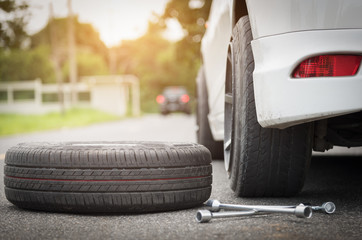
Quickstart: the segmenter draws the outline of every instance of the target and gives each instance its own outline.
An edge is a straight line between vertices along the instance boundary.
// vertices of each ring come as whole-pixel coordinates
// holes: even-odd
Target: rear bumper
[[[309,57],[317,55],[347,53],[362,54],[362,29],[346,29],[342,30],[330,30],[308,31],[289,33],[256,39],[252,43],[252,47],[255,61],[254,80],[254,88],[258,122],[264,127],[285,128],[294,125],[315,120],[356,112],[362,110],[362,71],[360,69],[356,76],[348,77],[332,77],[296,79],[291,78],[291,74],[294,68],[303,60]]]
[[[190,112],[190,104],[188,103],[181,103],[177,102],[175,103],[168,103],[160,105],[160,111],[163,112],[178,112],[176,111]]]

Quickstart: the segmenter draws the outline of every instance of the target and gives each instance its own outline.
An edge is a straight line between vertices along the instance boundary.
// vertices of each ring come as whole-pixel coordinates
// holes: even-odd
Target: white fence
[[[80,98],[76,103],[72,103],[71,96],[72,86],[68,83],[60,85],[56,84],[42,84],[40,79],[30,81],[12,82],[4,82],[0,83],[0,113],[36,114],[41,114],[49,112],[60,111],[62,107],[66,108],[75,107],[90,107],[121,116],[126,114],[129,106],[131,106],[131,111],[132,115],[139,115],[140,111],[139,88],[139,83],[137,77],[130,75],[118,76],[118,75],[111,76],[96,76],[82,77],[79,82],[74,86],[77,93],[88,95],[85,99]],[[46,100],[52,95],[53,101]],[[63,98],[63,105],[58,101]]]

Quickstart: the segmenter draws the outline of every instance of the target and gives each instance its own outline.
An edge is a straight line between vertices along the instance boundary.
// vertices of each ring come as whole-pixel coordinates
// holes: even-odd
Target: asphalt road
[[[223,202],[241,204],[292,205],[304,202],[309,202],[318,205],[326,201],[333,201],[337,207],[335,214],[331,215],[316,213],[309,219],[301,219],[291,215],[275,214],[224,219],[214,219],[209,223],[201,224],[196,222],[195,217],[198,208],[172,212],[135,215],[123,215],[119,214],[103,215],[91,215],[65,214],[29,211],[20,209],[8,202],[4,196],[3,171],[0,171],[0,239],[362,239],[362,177],[361,173],[362,165],[362,152],[359,148],[348,152],[338,151],[338,157],[323,156],[313,157],[311,167],[307,177],[305,186],[301,194],[293,198],[260,198],[248,199],[235,197],[229,187],[222,160],[214,160],[213,165],[213,189],[211,198],[217,199]],[[186,141],[195,141],[195,120],[193,116],[179,115],[172,115],[165,117],[154,115],[149,115],[144,117],[105,124],[98,124],[93,126],[0,138],[0,170],[4,167],[4,154],[8,148],[20,142],[37,141],[84,141],[103,140],[107,141],[120,140]],[[354,156],[342,156],[348,153]]]

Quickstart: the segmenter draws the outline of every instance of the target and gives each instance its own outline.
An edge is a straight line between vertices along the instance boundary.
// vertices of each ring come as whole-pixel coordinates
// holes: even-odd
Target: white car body
[[[310,57],[329,54],[362,54],[362,0],[246,0],[247,8],[253,37],[252,46],[255,64],[254,76],[254,89],[258,122],[264,127],[273,128],[284,128],[298,124],[332,117],[357,112],[362,110],[362,71],[358,71],[356,75],[345,77],[291,78],[292,72],[302,61]],[[234,11],[237,0],[214,0],[211,8],[207,31],[204,36],[201,47],[205,77],[208,93],[208,100],[210,111],[208,116],[211,130],[215,140],[223,140],[224,126],[224,96],[227,49],[235,22]]]

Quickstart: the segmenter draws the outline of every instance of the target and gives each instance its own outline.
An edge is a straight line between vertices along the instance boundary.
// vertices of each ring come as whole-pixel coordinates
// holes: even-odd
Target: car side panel
[[[247,4],[249,12],[249,16],[251,24],[254,39],[269,36],[291,32],[310,30],[333,29],[345,29],[362,28],[362,0],[247,0]]]
[[[226,65],[227,48],[229,43],[232,30],[232,19],[231,10],[234,2],[230,0],[214,0],[210,12],[210,17],[208,21],[208,27],[202,41],[201,49],[203,57],[203,64],[205,73],[209,104],[210,109],[209,116],[210,127],[215,140],[223,140],[224,104],[224,84]]]

